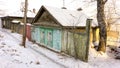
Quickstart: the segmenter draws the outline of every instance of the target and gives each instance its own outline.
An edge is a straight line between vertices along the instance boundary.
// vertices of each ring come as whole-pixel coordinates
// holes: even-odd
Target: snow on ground
[[[72,58],[74,57],[67,56],[57,53],[51,51],[45,48],[38,46],[38,45],[31,42],[27,40],[26,47],[25,49],[24,47],[20,45],[21,43],[21,39],[22,35],[15,33],[11,33],[11,31],[4,29],[0,29],[0,68],[120,68],[120,60],[117,60],[112,57],[111,57],[107,54],[96,52],[94,49],[90,48],[89,55],[89,59],[88,63],[83,62],[77,59]]]
[[[21,41],[19,40],[21,36],[21,35],[14,33],[10,34],[10,30],[9,32],[3,31],[5,30],[0,30],[0,68],[54,68],[54,66],[60,68],[61,68],[60,66],[54,63],[53,63],[50,61],[44,58],[44,56],[40,56],[39,54],[39,57],[32,52],[32,50],[27,49],[29,48],[25,48],[21,46],[20,45]]]

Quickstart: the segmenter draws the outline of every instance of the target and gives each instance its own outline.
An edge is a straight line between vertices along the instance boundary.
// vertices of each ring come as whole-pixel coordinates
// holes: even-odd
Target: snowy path
[[[54,58],[51,58],[41,52],[33,47],[29,46],[28,47],[30,48],[34,51],[38,53],[38,56],[42,55],[42,56],[46,58],[44,59],[49,59],[47,60],[51,61],[56,64],[62,67],[63,68],[69,68],[63,64],[60,63],[54,60],[52,59]]]
[[[18,40],[22,37],[20,35],[16,34],[15,33],[11,34],[10,33],[3,30],[0,30],[0,68],[53,68],[55,67],[60,68],[64,68],[64,67],[58,64],[54,63],[54,62],[49,60],[49,59],[42,55],[38,55],[37,53],[32,50],[28,48],[24,48],[19,45],[21,40]]]
[[[28,40],[26,44],[27,46],[30,50],[31,51],[31,54],[32,52],[38,56],[41,57],[42,54],[42,57],[44,57],[44,59],[47,59],[53,63],[55,63],[57,65],[63,68],[69,68],[62,64],[55,61],[52,58],[47,57],[48,56],[39,51],[39,50],[36,50],[37,49],[31,46],[32,43],[29,42]],[[17,38],[10,34],[12,34],[4,30],[0,30],[10,36],[10,37],[13,38],[14,41],[19,42],[19,43],[22,42],[20,39]],[[38,55],[37,53],[39,53]],[[36,51],[34,52],[34,51]],[[36,53],[36,52],[38,52]]]

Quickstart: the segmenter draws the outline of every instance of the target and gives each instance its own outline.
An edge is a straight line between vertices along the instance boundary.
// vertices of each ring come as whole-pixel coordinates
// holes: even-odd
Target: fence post
[[[90,31],[92,19],[87,19],[86,22],[86,34],[87,38],[86,45],[86,58],[85,56],[86,60],[85,62],[88,62],[88,59],[89,49],[90,37]]]

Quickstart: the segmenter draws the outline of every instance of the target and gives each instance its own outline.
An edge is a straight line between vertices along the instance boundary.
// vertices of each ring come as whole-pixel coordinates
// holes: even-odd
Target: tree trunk
[[[99,34],[100,38],[99,36],[99,42],[98,51],[102,51],[105,52],[106,50],[106,44],[107,36],[107,32],[105,20],[104,10],[104,6],[107,1],[108,0],[97,0],[97,19],[99,26],[100,32],[99,30]]]

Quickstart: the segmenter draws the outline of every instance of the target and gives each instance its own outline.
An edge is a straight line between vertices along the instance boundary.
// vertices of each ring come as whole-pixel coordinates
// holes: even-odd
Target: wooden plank
[[[61,31],[56,29],[54,29],[53,32],[53,48],[60,51],[61,49]]]
[[[76,51],[75,55],[76,53],[76,58],[78,58],[84,61],[85,60],[86,50],[86,45],[85,47],[86,42],[87,38],[86,40],[86,35],[82,35],[76,34],[74,35],[75,39],[75,53]]]
[[[69,32],[68,33],[68,54],[71,54],[69,55],[74,56],[75,52],[74,54],[74,42],[73,37],[73,33]]]
[[[64,34],[63,38],[64,36],[63,42],[65,43],[62,45],[62,49],[65,49],[63,51],[65,52],[66,49],[67,53],[68,54],[72,56],[74,56],[79,59],[86,62],[88,61],[89,46],[89,42],[90,38],[89,40],[90,35],[89,37],[90,33],[90,24],[91,20],[88,20],[86,28],[86,32],[80,33],[74,33],[66,31],[67,32],[65,35],[65,30],[63,34]]]
[[[46,33],[45,35],[45,29],[44,28],[40,28],[40,43],[44,45],[45,43],[46,45],[45,41],[46,37],[45,38]]]
[[[68,40],[67,35],[68,37],[67,33],[68,35],[67,31],[63,30],[62,33],[62,39],[61,44],[62,42],[62,48],[61,46],[62,49],[61,50],[62,52],[67,53],[67,46],[68,42],[67,44]]]
[[[53,48],[53,31],[51,29],[47,29],[47,45],[52,48]]]
[[[89,50],[89,46],[90,40],[89,42],[90,38],[90,32],[92,19],[87,19],[86,24],[86,32],[87,36],[86,47],[86,53],[85,62],[88,62],[88,58]]]

